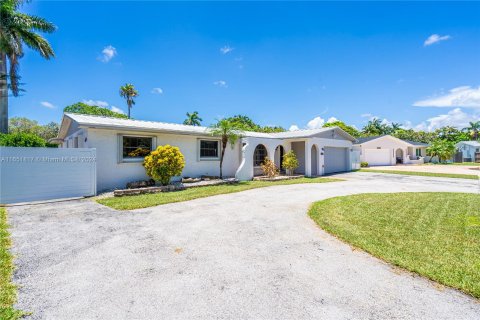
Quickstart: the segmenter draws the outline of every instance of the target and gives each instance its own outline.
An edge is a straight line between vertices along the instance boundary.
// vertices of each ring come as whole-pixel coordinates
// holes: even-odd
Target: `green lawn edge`
[[[18,319],[25,315],[25,313],[14,308],[17,298],[17,287],[12,281],[14,266],[13,260],[14,258],[10,251],[11,243],[10,234],[8,230],[9,226],[7,222],[7,209],[0,207],[0,319],[11,320]]]
[[[360,170],[356,170],[356,172],[369,172],[389,174],[397,174],[402,175],[421,176],[436,177],[451,178],[455,178],[466,179],[479,180],[479,175],[460,174],[438,173],[423,172],[405,171],[387,170],[365,169],[358,169]]]
[[[445,286],[458,290],[480,300],[480,248],[478,244],[480,240],[480,210],[479,195],[474,193],[412,192],[382,193],[362,194],[334,197],[313,203],[308,210],[308,215],[320,228],[338,239],[387,263],[414,273]],[[445,224],[438,223],[440,219],[430,221],[421,215],[411,217],[407,220],[403,215],[397,218],[398,224],[391,224],[387,222],[385,230],[376,227],[377,223],[388,221],[397,210],[382,215],[378,207],[379,203],[387,203],[396,197],[402,199],[396,203],[395,209],[400,207],[407,212],[413,212],[414,208],[423,205],[411,200],[416,198],[429,197],[422,202],[432,217],[438,217],[442,214],[449,218],[443,220],[450,222]],[[372,218],[360,224],[361,218],[354,216],[361,210],[371,213]],[[394,237],[381,239],[376,238],[383,232],[399,233]],[[357,222],[347,226],[347,215],[352,215]],[[402,226],[414,223],[415,227],[402,230]],[[432,234],[427,230],[429,226],[435,227]],[[350,205],[342,207],[342,203],[350,201]],[[458,224],[455,228],[451,225],[451,220]],[[405,200],[409,200],[407,207],[405,209]],[[364,201],[369,198],[375,201]],[[456,210],[452,210],[452,206],[456,206]],[[456,228],[457,233],[451,233]],[[418,235],[422,240],[416,239]],[[338,213],[343,210],[343,215]],[[415,232],[417,236],[411,236]],[[325,217],[331,215],[330,219]]]
[[[259,188],[283,185],[303,184],[314,183],[322,183],[346,181],[342,179],[317,177],[318,178],[306,178],[275,181],[242,181],[234,184],[230,184],[192,188],[180,191],[159,193],[105,198],[95,199],[98,203],[112,208],[118,210],[130,210],[151,207],[170,203],[186,201],[201,198],[217,195],[233,193]]]

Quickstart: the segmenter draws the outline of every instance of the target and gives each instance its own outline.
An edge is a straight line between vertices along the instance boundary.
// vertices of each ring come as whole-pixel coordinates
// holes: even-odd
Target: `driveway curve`
[[[306,213],[311,202],[335,196],[377,192],[479,192],[478,181],[364,173],[349,173],[340,176],[348,181],[322,184],[276,186],[126,212],[115,211],[88,200],[8,208],[18,268],[13,279],[20,286],[18,308],[33,312],[32,319],[479,319],[480,302],[453,289],[445,288],[412,274],[398,270],[363,252],[355,250],[318,228]]]

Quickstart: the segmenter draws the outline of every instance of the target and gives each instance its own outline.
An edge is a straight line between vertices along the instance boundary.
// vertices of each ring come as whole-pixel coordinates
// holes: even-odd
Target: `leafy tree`
[[[127,104],[128,108],[128,118],[130,118],[130,111],[132,107],[135,103],[134,98],[138,96],[139,94],[138,92],[132,84],[124,84],[126,85],[120,87],[120,96],[126,99]]]
[[[31,49],[40,53],[43,58],[48,59],[54,57],[54,52],[50,45],[38,32],[51,33],[55,31],[56,27],[51,23],[40,17],[25,14],[18,11],[20,7],[25,1],[21,0],[2,0],[0,3],[0,16],[1,20],[0,27],[0,133],[8,133],[8,89],[12,91],[13,96],[17,97],[21,90],[19,86],[20,77],[18,73],[19,63],[20,58],[24,56],[24,44]],[[8,72],[7,69],[7,59],[8,61]]]
[[[21,147],[46,147],[46,141],[40,137],[34,134],[28,133],[23,133],[17,132],[19,133],[0,134],[0,146]]]
[[[325,127],[335,127],[335,126],[339,127],[343,130],[348,133],[355,138],[360,137],[360,133],[358,130],[351,126],[347,125],[343,122],[338,120],[339,121],[337,121],[326,123],[322,126]]]
[[[220,161],[220,178],[223,179],[223,173],[222,169],[225,151],[228,143],[229,143],[233,149],[235,143],[241,136],[243,128],[238,122],[233,122],[227,119],[221,119],[211,126],[211,134],[215,136],[219,136],[221,138],[222,146]]]
[[[283,132],[287,131],[282,127],[278,126],[263,126],[263,127],[255,123],[252,119],[247,116],[243,115],[235,115],[233,116],[225,119],[227,120],[234,124],[236,127],[241,128],[245,131],[260,132],[268,133],[279,132]]]
[[[462,141],[469,140],[469,137],[467,133],[461,131],[454,127],[450,126],[445,126],[434,131],[438,139],[443,140],[444,140],[456,143]]]
[[[469,133],[473,140],[478,140],[480,135],[479,136],[480,130],[480,121],[475,121],[477,122],[469,122],[469,126],[464,129]]]
[[[15,117],[9,119],[9,133],[24,133],[33,134],[38,136],[48,141],[49,139],[57,137],[59,129],[59,123],[51,122],[45,125],[40,125],[37,121],[29,119],[25,117]]]
[[[431,132],[420,131],[416,131],[412,129],[405,129],[399,128],[401,129],[396,130],[392,135],[400,139],[405,140],[415,141],[425,143],[430,143],[436,139],[437,137],[435,133]]]
[[[143,165],[148,176],[164,185],[168,185],[172,177],[179,176],[182,172],[185,165],[185,160],[183,155],[178,147],[167,145],[163,146],[160,146],[145,157]]]
[[[455,143],[452,141],[438,139],[438,140],[433,141],[430,146],[430,147],[427,148],[427,154],[431,156],[437,156],[441,162],[452,158],[455,153]]]
[[[362,130],[362,134],[368,136],[372,136],[388,134],[388,129],[386,124],[382,124],[382,122],[377,118],[373,118],[364,126]]]
[[[199,126],[201,125],[201,121],[203,121],[203,119],[199,117],[199,115],[197,111],[195,111],[192,113],[186,112],[187,119],[182,123],[186,125]]]
[[[109,109],[101,107],[88,105],[84,103],[80,102],[71,105],[64,108],[64,112],[68,113],[72,113],[92,115],[96,115],[110,117],[121,118],[126,119],[127,117],[126,115],[119,113],[113,111]]]

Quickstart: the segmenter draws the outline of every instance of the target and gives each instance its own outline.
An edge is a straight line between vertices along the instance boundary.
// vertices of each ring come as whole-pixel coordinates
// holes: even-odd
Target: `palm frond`
[[[30,31],[39,31],[47,33],[51,33],[56,30],[56,26],[45,19],[37,16],[34,16],[21,13],[15,13],[12,17],[14,24],[23,28]]]
[[[43,58],[49,59],[55,56],[54,52],[48,41],[41,36],[35,33],[21,29],[20,28],[17,32],[23,41],[27,46],[33,50],[38,51]]]

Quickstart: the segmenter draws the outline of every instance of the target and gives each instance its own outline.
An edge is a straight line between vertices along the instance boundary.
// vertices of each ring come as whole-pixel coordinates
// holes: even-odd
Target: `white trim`
[[[196,151],[197,157],[197,161],[220,161],[222,148],[221,140],[216,138],[197,138],[197,153]],[[217,153],[218,153],[217,157],[201,157],[201,141],[214,141],[218,143],[218,149]]]
[[[119,164],[122,163],[140,163],[144,161],[144,158],[140,157],[136,158],[123,158],[123,137],[127,137],[150,138],[152,139],[152,144],[151,151],[155,150],[157,147],[156,140],[157,136],[145,135],[135,135],[119,133],[118,135],[117,133],[117,161]]]

